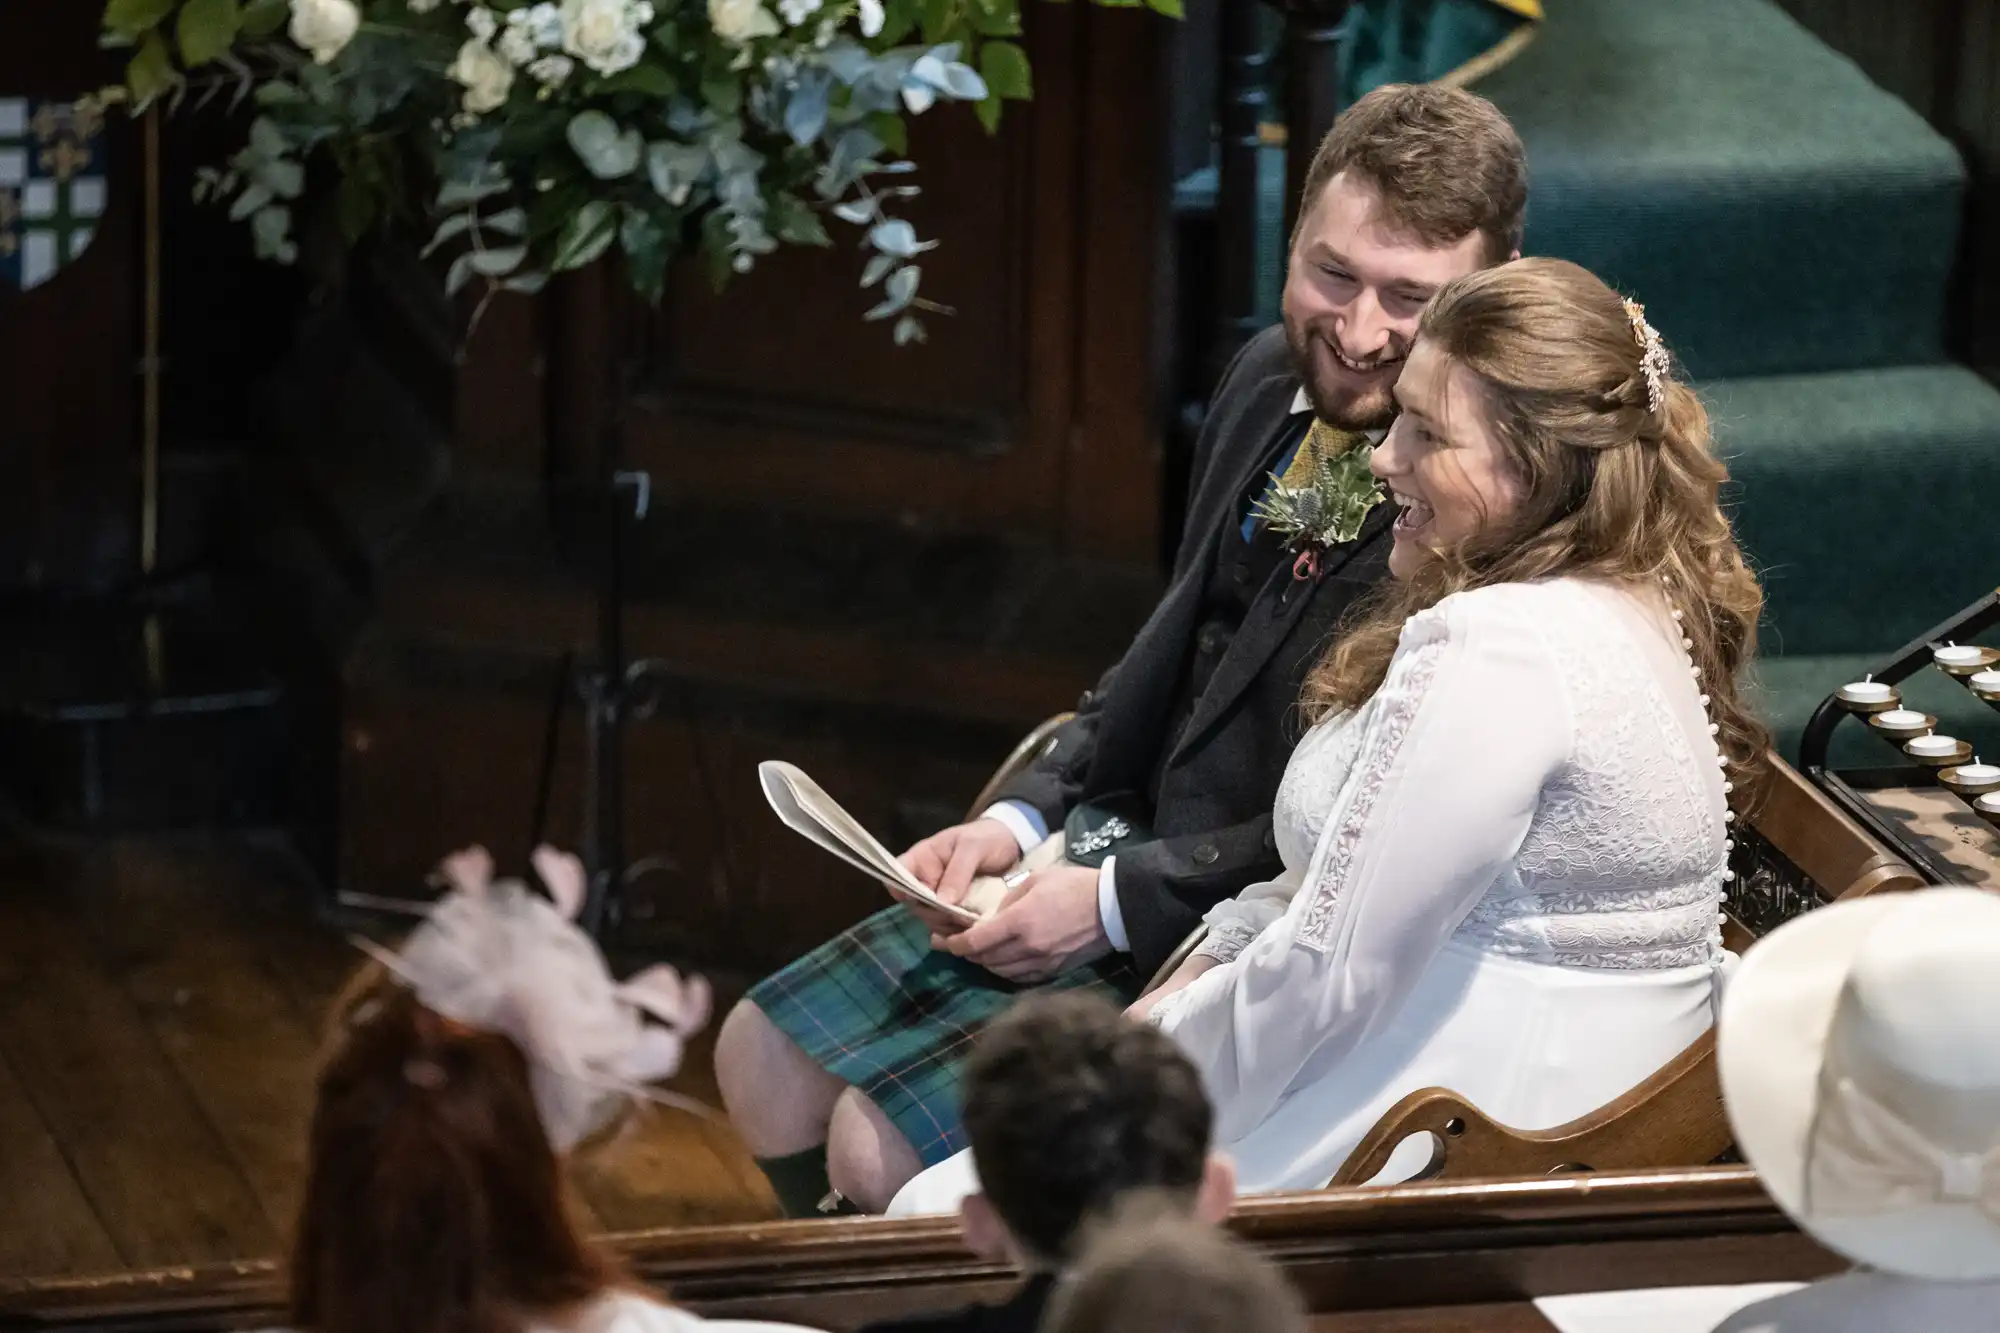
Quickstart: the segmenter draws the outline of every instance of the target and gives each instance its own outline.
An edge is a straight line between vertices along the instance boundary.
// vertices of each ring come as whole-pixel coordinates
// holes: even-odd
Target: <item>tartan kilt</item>
[[[928,1167],[967,1147],[959,1113],[959,1072],[973,1037],[1020,996],[1038,989],[1094,989],[1119,1002],[1136,998],[1140,983],[1127,956],[1115,953],[1037,986],[1013,984],[966,960],[930,947],[930,929],[900,903],[874,914],[751,988],[747,997],[820,1066],[873,1100],[911,1143]]]

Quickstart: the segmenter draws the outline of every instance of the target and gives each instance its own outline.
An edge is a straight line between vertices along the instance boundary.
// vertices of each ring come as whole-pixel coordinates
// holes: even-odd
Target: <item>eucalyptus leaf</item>
[[[527,215],[524,209],[516,207],[499,211],[479,221],[482,230],[518,237],[524,235],[527,227]]]
[[[905,314],[898,321],[894,328],[893,337],[895,344],[900,347],[913,342],[921,344],[928,341],[922,322],[913,315]]]
[[[471,212],[457,212],[446,216],[438,226],[427,244],[421,252],[421,257],[428,258],[451,240],[467,232],[476,220]]]
[[[885,296],[900,305],[907,306],[914,298],[918,288],[920,279],[920,269],[913,265],[906,265],[891,274],[885,286]]]
[[[819,57],[824,67],[843,84],[851,86],[869,72],[875,59],[867,50],[848,38],[843,37],[831,44]]]
[[[499,277],[510,273],[519,267],[527,256],[526,247],[518,245],[486,249],[473,249],[467,255],[473,269],[480,274],[491,277]]]
[[[260,163],[254,174],[256,180],[265,186],[277,197],[288,200],[295,200],[304,192],[304,171],[303,164],[295,160],[279,158]]]
[[[878,253],[872,256],[864,268],[861,276],[860,285],[864,288],[873,286],[899,262],[896,256],[883,253]]]
[[[253,183],[245,187],[232,204],[228,214],[232,221],[241,221],[252,216],[274,200],[272,193],[265,185]]]
[[[216,59],[229,50],[238,36],[241,20],[238,0],[188,0],[177,18],[177,37],[184,65],[193,68]]]
[[[633,173],[638,167],[644,147],[643,138],[636,129],[621,130],[610,116],[600,111],[590,110],[578,114],[569,121],[566,132],[568,142],[589,171],[600,180],[620,179]]]
[[[486,170],[475,176],[448,178],[440,188],[436,202],[439,209],[444,210],[466,207],[503,192],[507,187],[505,177],[495,170]]]
[[[140,40],[136,53],[127,64],[126,79],[136,110],[142,108],[175,86],[178,80],[166,42],[156,31],[148,31]]]
[[[891,274],[884,288],[884,299],[866,313],[864,317],[869,320],[879,320],[901,312],[907,309],[914,297],[919,284],[920,270],[914,265],[905,265]]]
[[[475,275],[472,260],[472,251],[458,256],[448,270],[444,285],[445,295],[456,296]]]
[[[289,0],[248,0],[242,5],[240,29],[242,35],[253,40],[263,40],[276,34],[286,23],[289,13]]]
[[[295,254],[295,248],[289,238],[291,219],[290,209],[280,204],[271,204],[257,210],[251,217],[251,228],[257,252],[260,256],[278,259],[282,262],[289,262],[285,257],[288,248]]]
[[[104,12],[102,23],[106,30],[125,39],[134,39],[157,26],[173,11],[174,0],[109,0]]]
[[[646,152],[646,163],[649,180],[656,194],[676,207],[682,206],[687,200],[693,188],[705,178],[711,165],[710,154],[702,146],[660,141],[649,145]]]
[[[870,232],[868,238],[870,245],[879,251],[905,259],[936,247],[937,241],[919,242],[912,224],[902,219],[889,219],[877,224]]]
[[[536,270],[516,274],[505,281],[502,285],[505,290],[523,294],[535,294],[543,290],[550,276],[545,272]]]
[[[987,85],[978,73],[964,63],[952,62],[943,67],[944,80],[941,88],[954,99],[962,101],[982,101],[988,94]]]
[[[857,225],[869,224],[877,215],[877,206],[868,200],[854,200],[835,205],[832,212],[842,220]]]
[[[827,125],[832,83],[823,75],[804,76],[786,104],[784,115],[784,128],[794,142],[802,146],[809,145],[817,141]]]
[[[284,133],[275,120],[267,116],[259,116],[252,122],[249,132],[249,151],[255,157],[268,159],[283,156],[289,147]]]
[[[559,238],[551,265],[554,271],[565,271],[585,266],[599,258],[611,244],[617,233],[618,217],[613,204],[603,200],[593,200],[586,204],[572,217]]]
[[[304,95],[296,85],[280,80],[274,80],[257,86],[253,98],[260,107],[290,106],[302,103],[305,99]]]

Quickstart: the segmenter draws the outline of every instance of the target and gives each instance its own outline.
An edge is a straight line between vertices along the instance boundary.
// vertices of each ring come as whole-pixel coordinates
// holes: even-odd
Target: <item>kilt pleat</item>
[[[1040,989],[1095,989],[1120,1002],[1137,996],[1138,980],[1125,955],[1113,954],[1034,987],[1013,984],[968,961],[930,947],[930,929],[905,907],[897,904],[871,916],[754,986],[747,996],[815,1062],[874,1101],[915,1148],[926,1165],[933,1165],[967,1146],[959,1114],[959,1069],[974,1037],[1019,997]]]

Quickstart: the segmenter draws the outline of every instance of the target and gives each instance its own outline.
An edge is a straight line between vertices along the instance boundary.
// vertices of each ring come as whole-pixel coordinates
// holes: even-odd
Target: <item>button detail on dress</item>
[[[1199,866],[1208,866],[1214,864],[1219,858],[1219,850],[1215,845],[1208,843],[1203,843],[1194,848],[1191,854],[1192,861]]]

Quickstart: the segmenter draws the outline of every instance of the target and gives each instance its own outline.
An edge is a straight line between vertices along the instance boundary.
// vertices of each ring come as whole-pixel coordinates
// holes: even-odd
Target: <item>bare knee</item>
[[[847,1086],[818,1065],[753,1003],[746,999],[735,1004],[718,1032],[714,1057],[717,1080],[726,1109],[753,1154],[768,1157],[800,1152],[826,1142],[836,1100]]]
[[[920,1157],[886,1114],[860,1090],[849,1087],[839,1098],[833,1109],[828,1140],[828,1171],[831,1185],[864,1212],[879,1213],[885,1211],[897,1192],[923,1168]]]

